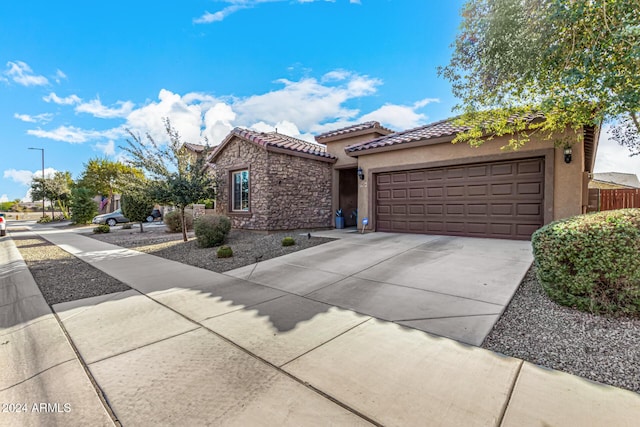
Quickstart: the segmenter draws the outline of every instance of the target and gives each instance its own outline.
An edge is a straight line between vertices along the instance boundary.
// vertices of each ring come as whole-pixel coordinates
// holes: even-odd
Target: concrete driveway
[[[331,243],[231,271],[226,274],[304,297],[308,299],[351,310],[374,317],[474,345],[480,345],[491,329],[510,300],[533,260],[530,242],[442,236],[383,233],[360,234],[356,232],[329,231],[313,234],[340,239]]]

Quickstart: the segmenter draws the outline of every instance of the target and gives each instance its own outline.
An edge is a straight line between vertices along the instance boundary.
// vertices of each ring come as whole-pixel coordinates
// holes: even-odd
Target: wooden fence
[[[589,189],[589,211],[599,211],[629,208],[640,208],[640,189]]]

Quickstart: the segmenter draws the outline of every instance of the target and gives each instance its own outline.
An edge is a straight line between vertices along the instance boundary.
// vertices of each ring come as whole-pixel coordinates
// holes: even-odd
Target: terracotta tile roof
[[[276,149],[290,151],[292,155],[297,155],[314,156],[326,159],[336,160],[338,158],[333,155],[326,152],[326,146],[302,140],[275,132],[259,132],[247,129],[239,128],[234,128],[221,144],[217,147],[210,159],[214,159],[230,139],[235,136],[263,147],[267,149]]]
[[[205,149],[206,148],[204,145],[189,143],[186,142],[182,145],[187,149],[196,153],[202,153]]]
[[[317,140],[325,139],[341,135],[362,131],[370,129],[376,129],[380,130],[385,133],[393,133],[393,130],[383,127],[378,121],[369,121],[362,123],[353,125],[337,129],[317,135],[315,138]]]
[[[451,118],[404,131],[395,133],[377,138],[373,140],[359,143],[348,146],[344,149],[348,153],[352,153],[377,148],[392,146],[421,140],[436,139],[436,138],[453,136],[460,132],[468,130],[469,126],[458,126],[453,123],[456,118]],[[536,114],[526,116],[527,120],[531,121],[537,118],[542,118],[543,116]]]

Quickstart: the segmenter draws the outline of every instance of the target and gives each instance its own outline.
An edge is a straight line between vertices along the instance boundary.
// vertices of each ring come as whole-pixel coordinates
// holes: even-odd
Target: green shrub
[[[176,210],[168,213],[164,215],[163,220],[168,232],[175,233],[182,232],[182,227],[180,211]],[[185,210],[186,223],[187,227],[187,231],[193,229],[193,210]]]
[[[204,248],[216,246],[222,244],[225,240],[231,229],[231,222],[228,217],[220,215],[205,215],[200,217],[195,221],[194,228],[197,241],[199,246]]]
[[[217,257],[220,258],[228,258],[233,256],[233,252],[231,248],[231,247],[225,245],[218,247],[217,253]]]
[[[99,225],[93,229],[93,233],[96,234],[110,233],[110,229],[109,225],[103,224],[101,225]]]
[[[295,245],[295,240],[291,237],[284,237],[282,241],[282,246],[291,246]]]
[[[96,194],[87,188],[79,187],[73,189],[71,195],[70,207],[71,209],[71,220],[76,224],[85,224],[91,222],[92,218],[97,214],[97,206],[93,198]]]
[[[130,223],[125,223],[122,225],[122,229],[132,229],[132,226],[133,224],[129,222]]]
[[[52,218],[47,215],[45,215],[37,220],[37,223],[41,224],[45,223],[49,223],[52,222]]]
[[[538,279],[549,296],[558,303],[594,313],[621,314],[640,315],[640,209],[625,209],[578,216],[551,223],[535,232],[532,237],[532,243]]]

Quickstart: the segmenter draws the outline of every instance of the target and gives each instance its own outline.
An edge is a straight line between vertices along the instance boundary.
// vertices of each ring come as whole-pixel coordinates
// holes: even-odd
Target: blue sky
[[[187,142],[199,143],[206,137],[214,146],[235,126],[280,132],[305,139],[334,128],[368,120],[377,120],[398,131],[452,116],[456,100],[452,97],[449,83],[437,76],[436,67],[447,63],[460,18],[458,14],[463,0],[438,1],[426,0],[195,0],[180,3],[156,0],[96,2],[76,1],[55,2],[45,1],[18,2],[14,0],[0,3],[0,201],[26,197],[32,173],[40,173],[40,153],[27,147],[44,148],[46,172],[69,170],[76,179],[90,157],[121,158],[127,129],[163,140],[162,118],[168,116]],[[597,170],[640,173],[640,158],[629,158],[625,150],[608,142],[605,134],[599,148]]]

